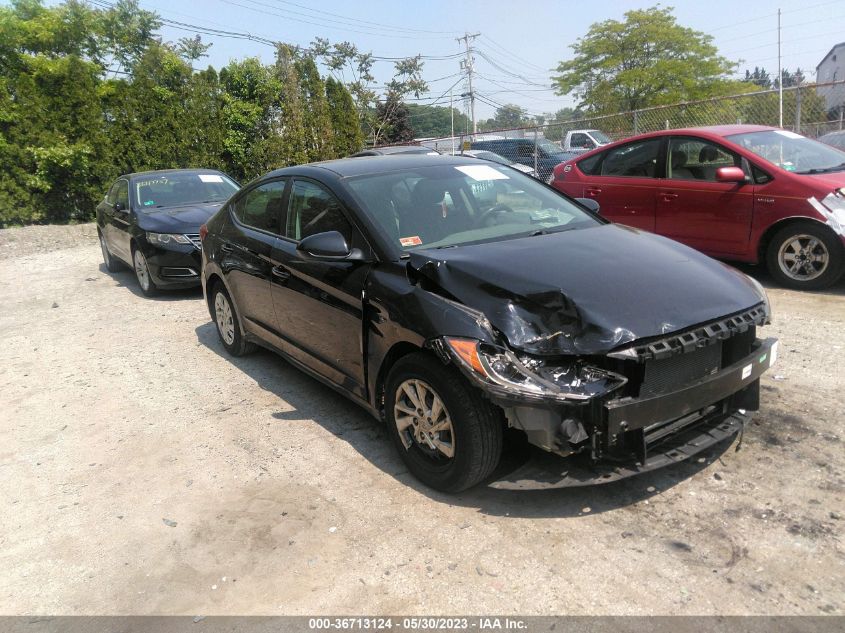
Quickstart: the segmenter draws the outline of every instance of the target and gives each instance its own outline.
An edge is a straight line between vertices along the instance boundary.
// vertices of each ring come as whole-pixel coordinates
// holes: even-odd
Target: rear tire
[[[467,489],[485,480],[498,465],[502,452],[503,421],[501,411],[492,405],[453,366],[445,366],[429,354],[416,353],[401,357],[392,368],[385,383],[385,413],[389,433],[401,457],[411,473],[428,486],[441,491],[454,493]],[[440,405],[435,405],[435,398],[439,399]],[[415,409],[414,400],[419,401]]]
[[[829,287],[841,277],[843,270],[843,245],[831,231],[824,226],[811,222],[798,222],[783,228],[774,235],[767,249],[767,266],[770,273],[778,283],[786,287],[801,290],[815,290]]]
[[[211,311],[221,343],[229,354],[236,357],[246,355],[256,349],[254,344],[246,341],[241,330],[236,310],[231,298],[222,283],[217,283],[212,287],[211,298]]]
[[[117,272],[120,268],[120,264],[111,254],[108,248],[108,246],[102,233],[98,229],[98,236],[104,263],[108,272]]]

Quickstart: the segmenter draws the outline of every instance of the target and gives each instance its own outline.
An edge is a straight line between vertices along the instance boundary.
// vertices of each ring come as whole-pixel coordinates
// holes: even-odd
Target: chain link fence
[[[657,130],[731,124],[753,124],[778,126],[780,119],[779,92],[775,89],[647,108],[639,110],[551,123],[540,126],[492,130],[446,138],[421,140],[421,144],[446,154],[459,153],[465,150],[488,150],[533,169],[538,177],[548,180],[554,165],[607,142]],[[783,88],[783,128],[817,139],[827,133],[845,129],[845,80]]]

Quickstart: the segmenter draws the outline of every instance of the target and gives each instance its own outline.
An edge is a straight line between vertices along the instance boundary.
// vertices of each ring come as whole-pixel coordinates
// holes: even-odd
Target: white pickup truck
[[[581,129],[569,131],[561,142],[562,149],[569,152],[582,153],[613,142],[607,135],[599,130],[593,129]]]

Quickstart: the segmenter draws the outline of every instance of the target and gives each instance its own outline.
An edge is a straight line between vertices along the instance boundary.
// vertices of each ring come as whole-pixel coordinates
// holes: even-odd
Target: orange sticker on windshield
[[[422,239],[418,236],[412,236],[408,237],[400,237],[400,244],[404,247],[413,246],[422,244]]]

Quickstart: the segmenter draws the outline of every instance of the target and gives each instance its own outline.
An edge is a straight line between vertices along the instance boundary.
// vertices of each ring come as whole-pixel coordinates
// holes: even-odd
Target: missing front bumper
[[[658,449],[651,452],[645,462],[635,459],[618,463],[592,460],[585,454],[565,458],[545,452],[535,451],[526,463],[510,473],[489,484],[492,488],[507,490],[532,490],[574,487],[608,483],[668,466],[688,459],[732,437],[741,431],[750,419],[750,415],[738,411],[726,416],[720,413],[682,430],[661,443]]]
[[[773,363],[777,354],[777,341],[773,339],[757,339],[744,357],[717,372],[685,385],[673,391],[639,398],[619,398],[602,402],[596,400],[573,407],[504,406],[509,425],[524,431],[530,443],[553,454],[541,455],[499,482],[494,487],[518,489],[573,486],[607,482],[656,469],[684,459],[736,433],[747,418],[744,411],[759,409],[759,378]]]

